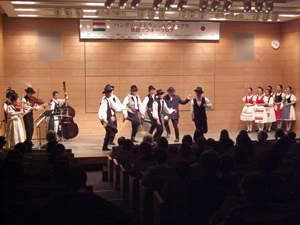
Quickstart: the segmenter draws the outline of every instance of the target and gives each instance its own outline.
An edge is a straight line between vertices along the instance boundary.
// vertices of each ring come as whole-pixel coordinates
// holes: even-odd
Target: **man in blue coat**
[[[182,100],[179,96],[174,94],[177,91],[173,88],[175,87],[169,87],[168,91],[167,89],[168,95],[165,96],[164,99],[169,109],[170,108],[176,109],[177,112],[175,113],[169,114],[165,114],[164,121],[165,119],[164,125],[166,129],[167,133],[166,139],[170,137],[170,133],[169,120],[170,118],[172,121],[172,123],[175,131],[175,135],[176,139],[175,138],[174,142],[178,142],[179,140],[179,131],[178,127],[179,119],[179,112],[178,108],[179,104],[186,104],[190,101],[191,95],[188,95],[186,99],[187,100]]]

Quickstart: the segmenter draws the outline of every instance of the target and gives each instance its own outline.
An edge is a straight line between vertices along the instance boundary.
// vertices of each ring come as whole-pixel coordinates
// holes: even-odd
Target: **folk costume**
[[[152,110],[153,102],[156,101],[156,97],[155,94],[150,94],[150,91],[155,89],[151,84],[148,88],[148,91],[149,93],[145,98],[142,103],[142,105],[145,113],[146,111],[149,118],[149,120],[144,119],[144,120],[142,119],[143,122],[150,122],[151,126],[149,132],[149,134],[153,134],[154,131],[156,127],[156,123],[154,117],[153,119]]]
[[[256,96],[255,96],[251,94],[251,95],[244,96],[243,101],[245,104],[242,111],[240,118],[242,121],[246,121],[247,123],[247,130],[248,132],[252,132],[253,120],[254,122],[255,118],[254,104],[256,100]]]
[[[14,105],[10,104],[7,109],[7,113],[9,118],[9,123],[8,142],[10,143],[10,147],[13,147],[20,142],[24,142],[24,136],[23,127],[20,119],[17,113],[17,111]]]

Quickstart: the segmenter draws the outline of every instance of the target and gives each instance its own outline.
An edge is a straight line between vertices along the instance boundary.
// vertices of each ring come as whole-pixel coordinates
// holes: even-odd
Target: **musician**
[[[142,118],[144,118],[145,117],[144,110],[141,103],[140,97],[137,95],[138,89],[136,85],[133,85],[132,84],[130,92],[132,92],[126,96],[123,103],[123,108],[124,119],[127,119],[131,121],[132,125],[132,130],[131,139],[133,142],[137,142],[137,140],[135,139],[140,123],[138,116],[138,112],[140,112],[142,114]]]
[[[9,121],[8,122],[8,117],[7,110],[9,105],[11,105],[11,96],[14,94],[16,94],[14,90],[11,90],[10,87],[8,90],[7,88],[6,95],[7,100],[6,100],[3,105],[4,113],[4,118],[5,116],[4,120],[5,124],[4,122],[5,127],[4,128],[5,132],[4,136],[6,136],[8,131],[8,127],[7,125]]]
[[[194,91],[195,91],[197,97],[192,100],[191,102],[191,106],[190,111],[192,119],[195,123],[196,128],[197,130],[201,130],[203,133],[207,133],[207,119],[206,112],[207,108],[208,110],[212,108],[212,104],[211,103],[206,97],[202,97],[203,92],[201,87],[197,87]]]
[[[111,86],[112,90],[112,94],[109,100],[112,102],[113,102],[114,105],[117,110],[118,111],[122,111],[123,109],[123,105],[120,101],[116,95],[114,95],[114,90],[115,90],[114,86]],[[114,134],[109,144],[112,145],[117,145],[114,142],[115,134]],[[115,116],[115,120],[114,122],[116,129],[117,127],[117,119],[116,114]],[[103,96],[102,100],[105,99],[105,96]],[[115,113],[115,111],[113,108],[114,112],[114,115]]]
[[[65,103],[65,99],[59,99],[59,93],[56,91],[53,92],[53,97],[50,102],[51,103],[50,108],[50,110],[54,110],[53,112],[59,107],[60,107]],[[49,130],[54,130],[57,134],[58,130],[59,122],[58,116],[52,115],[51,114],[49,121],[48,131]],[[68,98],[67,93],[64,93],[66,98]]]
[[[165,113],[169,114],[176,113],[177,111],[176,109],[168,108],[168,107],[164,99],[164,92],[160,88],[157,92],[156,97],[157,95],[157,100],[153,102],[153,108],[152,106],[153,111],[152,115],[156,122],[156,126],[157,130],[154,135],[154,143],[156,144],[158,140],[163,132],[162,120],[161,119],[161,114]]]
[[[29,88],[25,89],[26,94],[22,101],[25,105],[29,107],[28,112],[27,114],[23,116],[24,123],[26,132],[26,141],[27,141],[31,142],[33,134],[34,129],[33,122],[34,122],[33,117],[33,110],[41,110],[45,105],[46,107],[47,103],[45,103],[39,106],[36,102],[32,101],[33,94],[37,93],[31,87],[27,87]]]
[[[177,112],[172,114],[166,114],[164,118],[164,123],[167,133],[166,139],[170,137],[170,134],[169,119],[171,119],[175,132],[175,138],[174,142],[179,142],[179,130],[178,126],[179,120],[179,114],[178,107],[179,109],[179,104],[185,105],[186,104],[190,101],[191,96],[189,94],[185,100],[182,100],[179,95],[175,95],[176,90],[172,87],[169,87],[167,91],[168,93],[169,94],[165,96],[164,99],[168,107],[171,108],[176,109]]]
[[[152,115],[152,107],[153,103],[156,99],[155,92],[156,89],[151,85],[148,87],[148,91],[149,93],[145,98],[142,103],[143,108],[145,112],[147,112],[151,125],[149,132],[150,135],[151,133],[151,136],[153,132],[156,127],[156,122]],[[147,122],[146,120],[142,119],[141,121],[143,122]],[[147,111],[146,109],[147,106]]]
[[[111,85],[106,85],[102,94],[105,94],[105,98],[102,99],[100,107],[98,112],[98,116],[100,120],[106,131],[106,134],[104,139],[104,143],[102,149],[104,151],[109,151],[112,150],[108,148],[108,144],[112,141],[111,140],[118,131],[116,127],[114,122],[116,118],[115,117],[115,113],[114,113],[117,109],[115,105],[111,99],[113,89]]]

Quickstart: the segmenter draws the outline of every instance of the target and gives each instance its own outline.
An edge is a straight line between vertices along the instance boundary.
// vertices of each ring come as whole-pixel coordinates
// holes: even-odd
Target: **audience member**
[[[216,141],[212,138],[208,138],[207,141],[207,147],[210,149],[214,148],[213,147],[213,143]]]
[[[282,161],[284,159],[285,155],[288,151],[291,145],[291,139],[287,136],[284,135],[271,147],[271,151],[275,153],[277,155],[278,159],[278,161]]]
[[[195,130],[193,138],[193,141],[196,143],[199,137],[204,137],[204,135],[202,131],[203,130]]]
[[[254,155],[253,144],[251,140],[248,135],[248,133],[246,134],[239,134],[236,139],[236,145],[238,146],[242,146],[246,149],[247,149],[248,154],[250,155]]]
[[[183,143],[182,143],[178,152],[178,156],[168,162],[168,165],[171,167],[175,167],[176,163],[183,160],[188,162],[191,165],[195,163],[196,163],[196,159],[193,155],[192,149],[190,144],[186,142],[185,142]]]
[[[149,134],[147,136],[146,134],[143,138],[143,141],[146,142],[151,143],[149,144],[153,143],[153,136]]]
[[[274,136],[276,140],[280,139],[281,138],[285,135],[284,130],[280,128],[277,128],[275,132],[275,135]]]
[[[67,182],[69,190],[69,191],[76,192],[86,192],[86,188],[87,176],[86,172],[80,167],[78,166],[71,166],[69,170],[68,178]]]
[[[161,136],[158,140],[158,144],[157,149],[163,148],[163,149],[167,150],[168,148],[168,141],[166,137]]]
[[[123,142],[122,149],[125,151],[131,151],[134,144],[133,144],[132,140],[128,139],[127,139]]]
[[[193,140],[191,136],[192,135],[186,134],[188,135],[184,135],[182,139],[182,143],[188,142],[187,143],[191,146],[193,146]]]
[[[32,141],[25,140],[27,141],[24,142],[26,146],[26,153],[31,153],[32,152],[32,148],[33,144]]]
[[[4,136],[0,136],[0,153],[4,153],[3,149],[6,143],[5,137]]]
[[[27,147],[25,143],[21,142],[19,143],[14,146],[14,150],[17,150],[21,152],[22,156],[23,159],[27,149]]]
[[[118,144],[118,146],[123,146],[123,144],[126,138],[124,136],[120,136],[122,137],[119,137],[117,142]]]
[[[255,155],[260,155],[261,153],[261,152],[269,150],[273,144],[272,142],[267,142],[268,137],[268,133],[264,130],[258,132],[257,137],[258,141],[253,143],[253,147],[254,149]]]

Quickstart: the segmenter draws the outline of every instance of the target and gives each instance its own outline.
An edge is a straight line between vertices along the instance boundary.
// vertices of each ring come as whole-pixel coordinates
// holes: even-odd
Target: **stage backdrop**
[[[78,125],[80,134],[104,134],[104,130],[99,122],[97,112],[102,95],[103,87],[109,83],[115,86],[117,96],[123,101],[132,84],[137,84],[142,100],[147,93],[147,87],[151,84],[158,88],[165,90],[171,85],[183,99],[189,94],[195,96],[193,90],[198,86],[202,86],[206,97],[210,98],[214,106],[214,111],[208,112],[209,130],[216,130],[226,129],[233,130],[244,128],[244,124],[239,120],[240,113],[243,106],[242,99],[248,87],[266,86],[271,85],[275,88],[278,83],[294,86],[298,100],[299,60],[299,20],[293,22],[283,23],[220,22],[220,41],[151,41],[129,40],[84,41],[79,39],[79,19],[42,19],[10,18],[4,17],[0,24],[1,86],[1,101],[5,102],[5,90],[10,86],[21,95],[27,86],[31,86],[40,93],[39,97],[47,101],[51,99],[53,90],[58,90],[63,97],[62,82],[66,82],[70,105],[77,111],[74,120]],[[61,31],[63,43],[63,61],[38,61],[38,31]],[[234,37],[235,33],[254,33],[254,61],[234,61]],[[190,104],[179,108],[181,109],[179,126],[181,131],[194,131],[194,125],[191,120],[189,112]],[[119,128],[120,133],[128,133],[132,130],[129,122],[122,123],[121,116],[118,112]],[[271,41],[275,39],[281,41],[281,47],[277,50],[271,49]],[[299,105],[297,115],[300,120]]]

